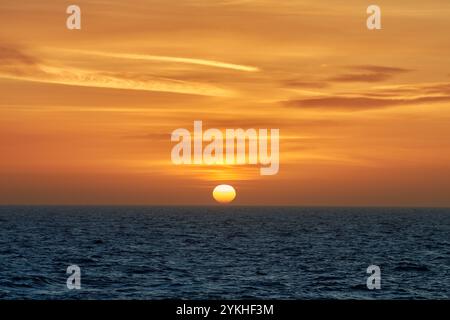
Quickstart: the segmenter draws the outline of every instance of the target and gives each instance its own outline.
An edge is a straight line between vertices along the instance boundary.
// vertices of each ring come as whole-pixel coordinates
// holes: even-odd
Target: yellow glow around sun
[[[236,196],[236,192],[234,188],[232,186],[223,184],[215,187],[213,191],[213,196],[216,201],[220,203],[228,203],[232,202],[235,198]]]

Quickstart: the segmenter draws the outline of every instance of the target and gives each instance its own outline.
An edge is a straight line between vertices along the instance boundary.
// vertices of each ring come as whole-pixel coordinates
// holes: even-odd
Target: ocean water
[[[219,207],[0,207],[0,299],[254,299],[450,299],[450,209],[331,208]],[[74,264],[81,268],[81,290],[70,290],[66,288],[67,267]],[[369,265],[378,265],[381,269],[381,290],[368,290],[366,269]]]

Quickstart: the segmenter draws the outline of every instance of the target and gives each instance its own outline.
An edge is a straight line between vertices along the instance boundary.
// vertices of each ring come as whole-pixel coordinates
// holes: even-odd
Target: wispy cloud
[[[375,65],[359,65],[355,66],[350,66],[347,68],[362,71],[367,71],[379,73],[386,73],[391,74],[407,72],[412,71],[411,69],[400,68],[396,67],[383,66]]]
[[[0,47],[0,65],[17,63],[29,65],[34,65],[38,63],[38,60],[34,57],[25,53],[22,49],[13,45],[7,44],[2,44]]]
[[[89,87],[117,89],[164,92],[210,96],[225,97],[235,95],[232,91],[206,84],[179,81],[177,80],[160,80],[156,79],[150,80],[134,80],[129,78],[121,77],[118,75],[72,68],[64,68],[40,65],[40,73],[34,74],[4,74],[0,73],[0,78],[3,78],[53,84],[58,84],[85,87]]]
[[[178,57],[167,56],[151,55],[133,54],[125,53],[115,53],[94,51],[72,50],[65,50],[63,51],[79,54],[102,57],[134,60],[153,61],[163,62],[180,63],[198,65],[210,67],[227,69],[239,71],[252,72],[256,72],[260,70],[256,67],[229,63],[211,60],[203,59],[192,58]]]
[[[328,87],[329,85],[330,84],[325,81],[309,81],[290,79],[292,80],[288,80],[282,81],[282,85],[285,87],[290,88],[305,88],[312,89],[310,88],[316,89],[320,89]]]
[[[234,96],[236,94],[231,90],[219,87],[211,84],[199,82],[187,81],[134,73],[116,72],[110,72],[99,70],[92,70],[72,67],[67,65],[57,66],[41,60],[33,56],[27,54],[17,47],[13,45],[5,45],[0,48],[0,78],[55,84],[85,87],[149,91],[176,93],[207,96],[226,97]],[[178,60],[172,60],[167,57],[160,61],[170,61],[175,62]],[[177,62],[187,63],[182,60]],[[226,67],[226,65],[220,65],[220,67]],[[195,61],[199,63],[202,61]]]
[[[362,65],[358,66],[350,66],[346,68],[352,72],[335,76],[330,79],[331,81],[340,82],[380,82],[385,81],[389,79],[398,74],[405,73],[413,70],[392,67],[371,65]]]
[[[387,87],[379,92],[375,91],[363,92],[358,94],[348,95],[342,94],[296,99],[292,99],[287,101],[283,101],[283,106],[308,109],[326,109],[338,111],[362,111],[372,109],[411,105],[416,105],[430,103],[434,103],[450,101],[450,84],[425,84],[413,86],[409,86],[394,88],[390,91]]]

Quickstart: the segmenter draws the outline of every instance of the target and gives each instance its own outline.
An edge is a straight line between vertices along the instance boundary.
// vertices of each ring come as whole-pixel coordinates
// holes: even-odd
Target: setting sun
[[[236,196],[236,192],[234,188],[232,186],[228,185],[219,185],[214,188],[213,193],[213,197],[217,202],[222,203],[228,203],[232,202],[235,198]]]

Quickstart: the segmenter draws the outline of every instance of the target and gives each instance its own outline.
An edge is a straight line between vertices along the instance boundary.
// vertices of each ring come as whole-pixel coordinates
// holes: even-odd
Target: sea
[[[14,300],[19,299],[56,300],[77,299],[153,299],[284,299],[450,299],[450,209],[428,208],[351,208],[287,207],[178,207],[72,206],[2,206],[0,210],[0,299]],[[367,271],[369,266],[379,267],[379,287],[369,289],[367,282],[373,274]],[[76,275],[67,272],[70,266],[77,266],[80,272]],[[73,287],[75,275],[79,280],[79,289]]]

